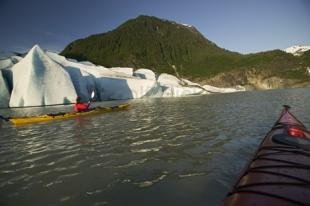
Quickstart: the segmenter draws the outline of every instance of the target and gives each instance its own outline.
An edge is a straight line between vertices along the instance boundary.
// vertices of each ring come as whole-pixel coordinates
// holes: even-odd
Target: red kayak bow
[[[310,133],[306,128],[289,110],[290,107],[285,105],[283,111],[270,132],[266,135],[254,157],[249,163],[234,186],[231,191],[224,200],[223,206],[250,206],[259,205],[283,206],[310,205]]]

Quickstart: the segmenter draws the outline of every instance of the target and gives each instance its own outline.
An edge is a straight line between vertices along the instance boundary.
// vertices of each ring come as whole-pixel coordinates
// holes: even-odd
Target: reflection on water
[[[37,205],[218,205],[245,164],[254,152],[263,137],[277,118],[282,104],[291,104],[293,111],[308,127],[310,123],[310,94],[309,89],[263,91],[214,95],[186,98],[148,99],[132,101],[130,110],[95,116],[16,127],[0,122],[0,205]],[[69,107],[55,107],[53,108],[33,108],[24,110],[0,110],[5,115],[41,114],[56,111],[68,111]]]

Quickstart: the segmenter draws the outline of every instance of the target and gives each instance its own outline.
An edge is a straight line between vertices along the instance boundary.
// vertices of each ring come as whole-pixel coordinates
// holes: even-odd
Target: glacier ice
[[[0,68],[0,107],[7,107],[9,106],[8,102],[9,104],[10,95],[7,83],[5,79],[4,79],[2,74],[2,70]]]
[[[190,85],[185,85],[183,81],[172,75],[163,73],[163,74],[160,75],[157,80],[161,86],[163,91],[163,97],[181,97],[191,95],[195,95],[204,94],[204,90],[205,89]]]
[[[156,76],[154,72],[152,70],[146,69],[140,68],[142,69],[137,69],[137,70],[133,72],[133,76],[140,77],[141,79],[145,79],[152,80],[156,81]]]
[[[121,67],[112,67],[114,68],[110,68],[110,70],[116,72],[126,74],[129,76],[133,76],[133,68]]]
[[[102,66],[86,65],[79,62],[69,61],[66,58],[54,53],[47,53],[47,55],[60,64],[61,64],[70,75],[77,92],[80,97],[85,100],[90,96],[91,91],[95,91],[97,100],[108,100],[125,99],[140,98],[144,96],[153,86],[157,82],[154,80],[144,80],[133,76],[133,68],[122,68],[118,67],[109,69]]]
[[[36,44],[24,58],[11,56],[5,59],[0,60],[0,98],[0,105],[13,107],[34,106],[70,103],[75,102],[76,97],[80,96],[85,102],[90,98],[90,94],[95,91],[95,100],[111,100],[154,97],[179,97],[191,95],[208,94],[208,93],[217,92],[223,93],[227,92],[242,91],[243,88],[219,88],[206,85],[202,86],[196,83],[168,74],[161,74],[158,76],[151,70],[142,68],[134,71],[134,68],[120,67],[107,68],[103,66],[96,65],[90,62],[79,62],[73,59],[68,59],[56,53],[48,51],[44,51]]]
[[[61,104],[74,102],[76,98],[76,92],[69,75],[61,66],[52,60],[42,51],[40,47],[35,45],[23,59],[12,67],[13,81],[13,89],[11,94],[10,103],[9,102],[10,107],[36,106],[41,105]]]
[[[245,91],[245,88],[241,86],[237,86],[236,88],[220,88],[208,85],[204,85],[203,88],[208,91],[210,91],[214,93],[231,93],[236,92]]]
[[[22,58],[23,57],[15,56],[11,56],[6,58],[0,59],[0,69],[9,68],[13,66],[15,64],[19,62]]]

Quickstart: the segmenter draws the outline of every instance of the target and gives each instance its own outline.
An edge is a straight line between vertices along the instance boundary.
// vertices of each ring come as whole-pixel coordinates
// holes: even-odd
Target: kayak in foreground
[[[16,125],[24,124],[35,123],[50,121],[56,120],[67,119],[76,117],[93,115],[122,110],[128,109],[129,105],[130,104],[121,104],[121,105],[109,107],[96,107],[87,111],[83,112],[70,112],[66,113],[48,114],[44,115],[20,117],[16,117],[2,118]]]
[[[283,206],[310,205],[310,133],[300,121],[289,112],[289,106],[285,106],[280,117],[271,130],[264,139],[254,157],[249,163],[230,192],[224,200],[223,206],[246,206],[262,205]]]

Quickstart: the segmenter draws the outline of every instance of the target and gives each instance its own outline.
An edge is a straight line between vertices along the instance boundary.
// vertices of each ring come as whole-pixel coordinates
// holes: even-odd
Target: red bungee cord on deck
[[[304,126],[294,115],[289,112],[290,107],[286,105],[284,105],[284,109],[279,120],[279,122],[286,123],[290,123],[291,125],[286,127],[285,131],[288,135],[294,137],[299,138],[303,138],[310,139],[309,134],[309,133],[302,131],[304,130],[299,127],[301,126],[295,126],[298,125],[302,125],[304,128]]]
[[[288,130],[287,131],[288,135],[295,137],[304,138],[306,137],[303,131],[300,129],[296,127],[290,127],[286,129]]]

